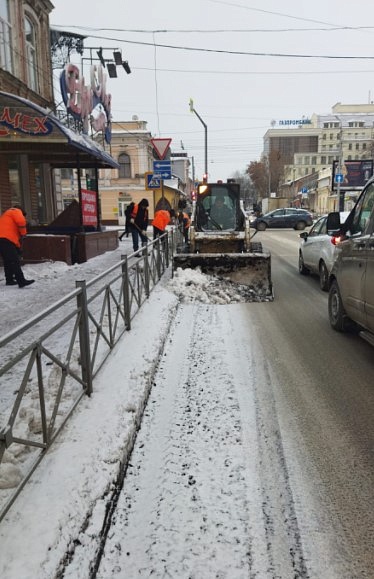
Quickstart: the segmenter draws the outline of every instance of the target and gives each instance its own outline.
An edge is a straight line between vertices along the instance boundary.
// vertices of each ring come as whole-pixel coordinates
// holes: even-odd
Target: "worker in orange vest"
[[[20,263],[21,245],[21,240],[27,234],[26,225],[25,212],[19,205],[15,205],[6,211],[0,216],[0,252],[3,262],[6,285],[17,285],[22,288],[35,282],[34,281],[25,279]]]
[[[152,222],[153,230],[153,240],[165,233],[167,225],[171,223],[172,218],[175,214],[171,208],[170,210],[160,210],[156,211],[154,218]]]
[[[191,222],[191,220],[188,214],[182,211],[180,211],[178,215],[178,220],[181,225],[182,225],[182,230],[184,238],[185,243],[187,244],[188,242],[189,229]]]

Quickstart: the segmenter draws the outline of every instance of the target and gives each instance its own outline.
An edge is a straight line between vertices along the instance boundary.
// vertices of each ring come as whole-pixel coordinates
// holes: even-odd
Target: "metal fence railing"
[[[92,394],[95,377],[123,333],[130,330],[132,320],[169,266],[169,260],[181,238],[179,229],[172,229],[166,234],[131,255],[121,257],[121,261],[90,281],[77,281],[74,290],[14,330],[0,338],[0,520],[2,519],[83,396]]]

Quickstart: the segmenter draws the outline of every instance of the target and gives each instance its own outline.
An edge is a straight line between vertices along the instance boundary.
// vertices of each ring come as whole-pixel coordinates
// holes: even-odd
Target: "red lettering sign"
[[[98,223],[97,205],[97,201],[96,192],[83,189],[81,191],[81,201],[82,223],[84,225],[97,227]]]
[[[37,135],[41,134],[45,135],[51,133],[53,129],[53,126],[47,117],[40,117],[13,111],[8,107],[4,107],[0,112],[0,123],[4,128],[0,128],[0,134],[3,136],[9,134],[9,129],[25,134]]]

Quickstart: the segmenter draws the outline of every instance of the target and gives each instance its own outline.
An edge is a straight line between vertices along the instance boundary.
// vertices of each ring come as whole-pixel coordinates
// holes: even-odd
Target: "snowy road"
[[[243,322],[245,306],[200,305],[180,306],[155,382],[125,481],[125,487],[117,505],[98,574],[100,578],[141,576],[190,578],[309,577],[306,569],[275,409],[270,380],[263,357],[257,358],[253,345],[245,347],[250,331]]]
[[[372,579],[374,567],[373,363],[372,348],[357,336],[335,334],[327,322],[327,295],[319,290],[318,280],[297,273],[297,231],[263,233],[271,249],[276,299],[269,303],[240,303],[240,297],[222,285],[210,285],[205,276],[188,274],[185,279],[163,279],[133,321],[132,329],[115,349],[95,381],[93,397],[84,401],[0,525],[0,579],[105,579],[146,577],[182,579]],[[32,290],[26,293],[23,308],[31,308],[38,294]],[[129,462],[123,486],[118,489],[122,465]],[[132,454],[132,441],[141,422]],[[185,303],[200,298],[204,303]],[[50,277],[54,288],[56,271]]]

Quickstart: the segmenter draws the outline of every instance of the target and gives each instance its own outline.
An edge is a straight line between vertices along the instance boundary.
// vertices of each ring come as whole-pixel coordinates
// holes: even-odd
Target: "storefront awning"
[[[9,155],[27,154],[31,162],[40,163],[47,163],[56,168],[80,167],[85,168],[119,168],[118,163],[94,141],[86,135],[77,133],[65,126],[54,114],[24,98],[8,93],[0,92],[0,154]]]

